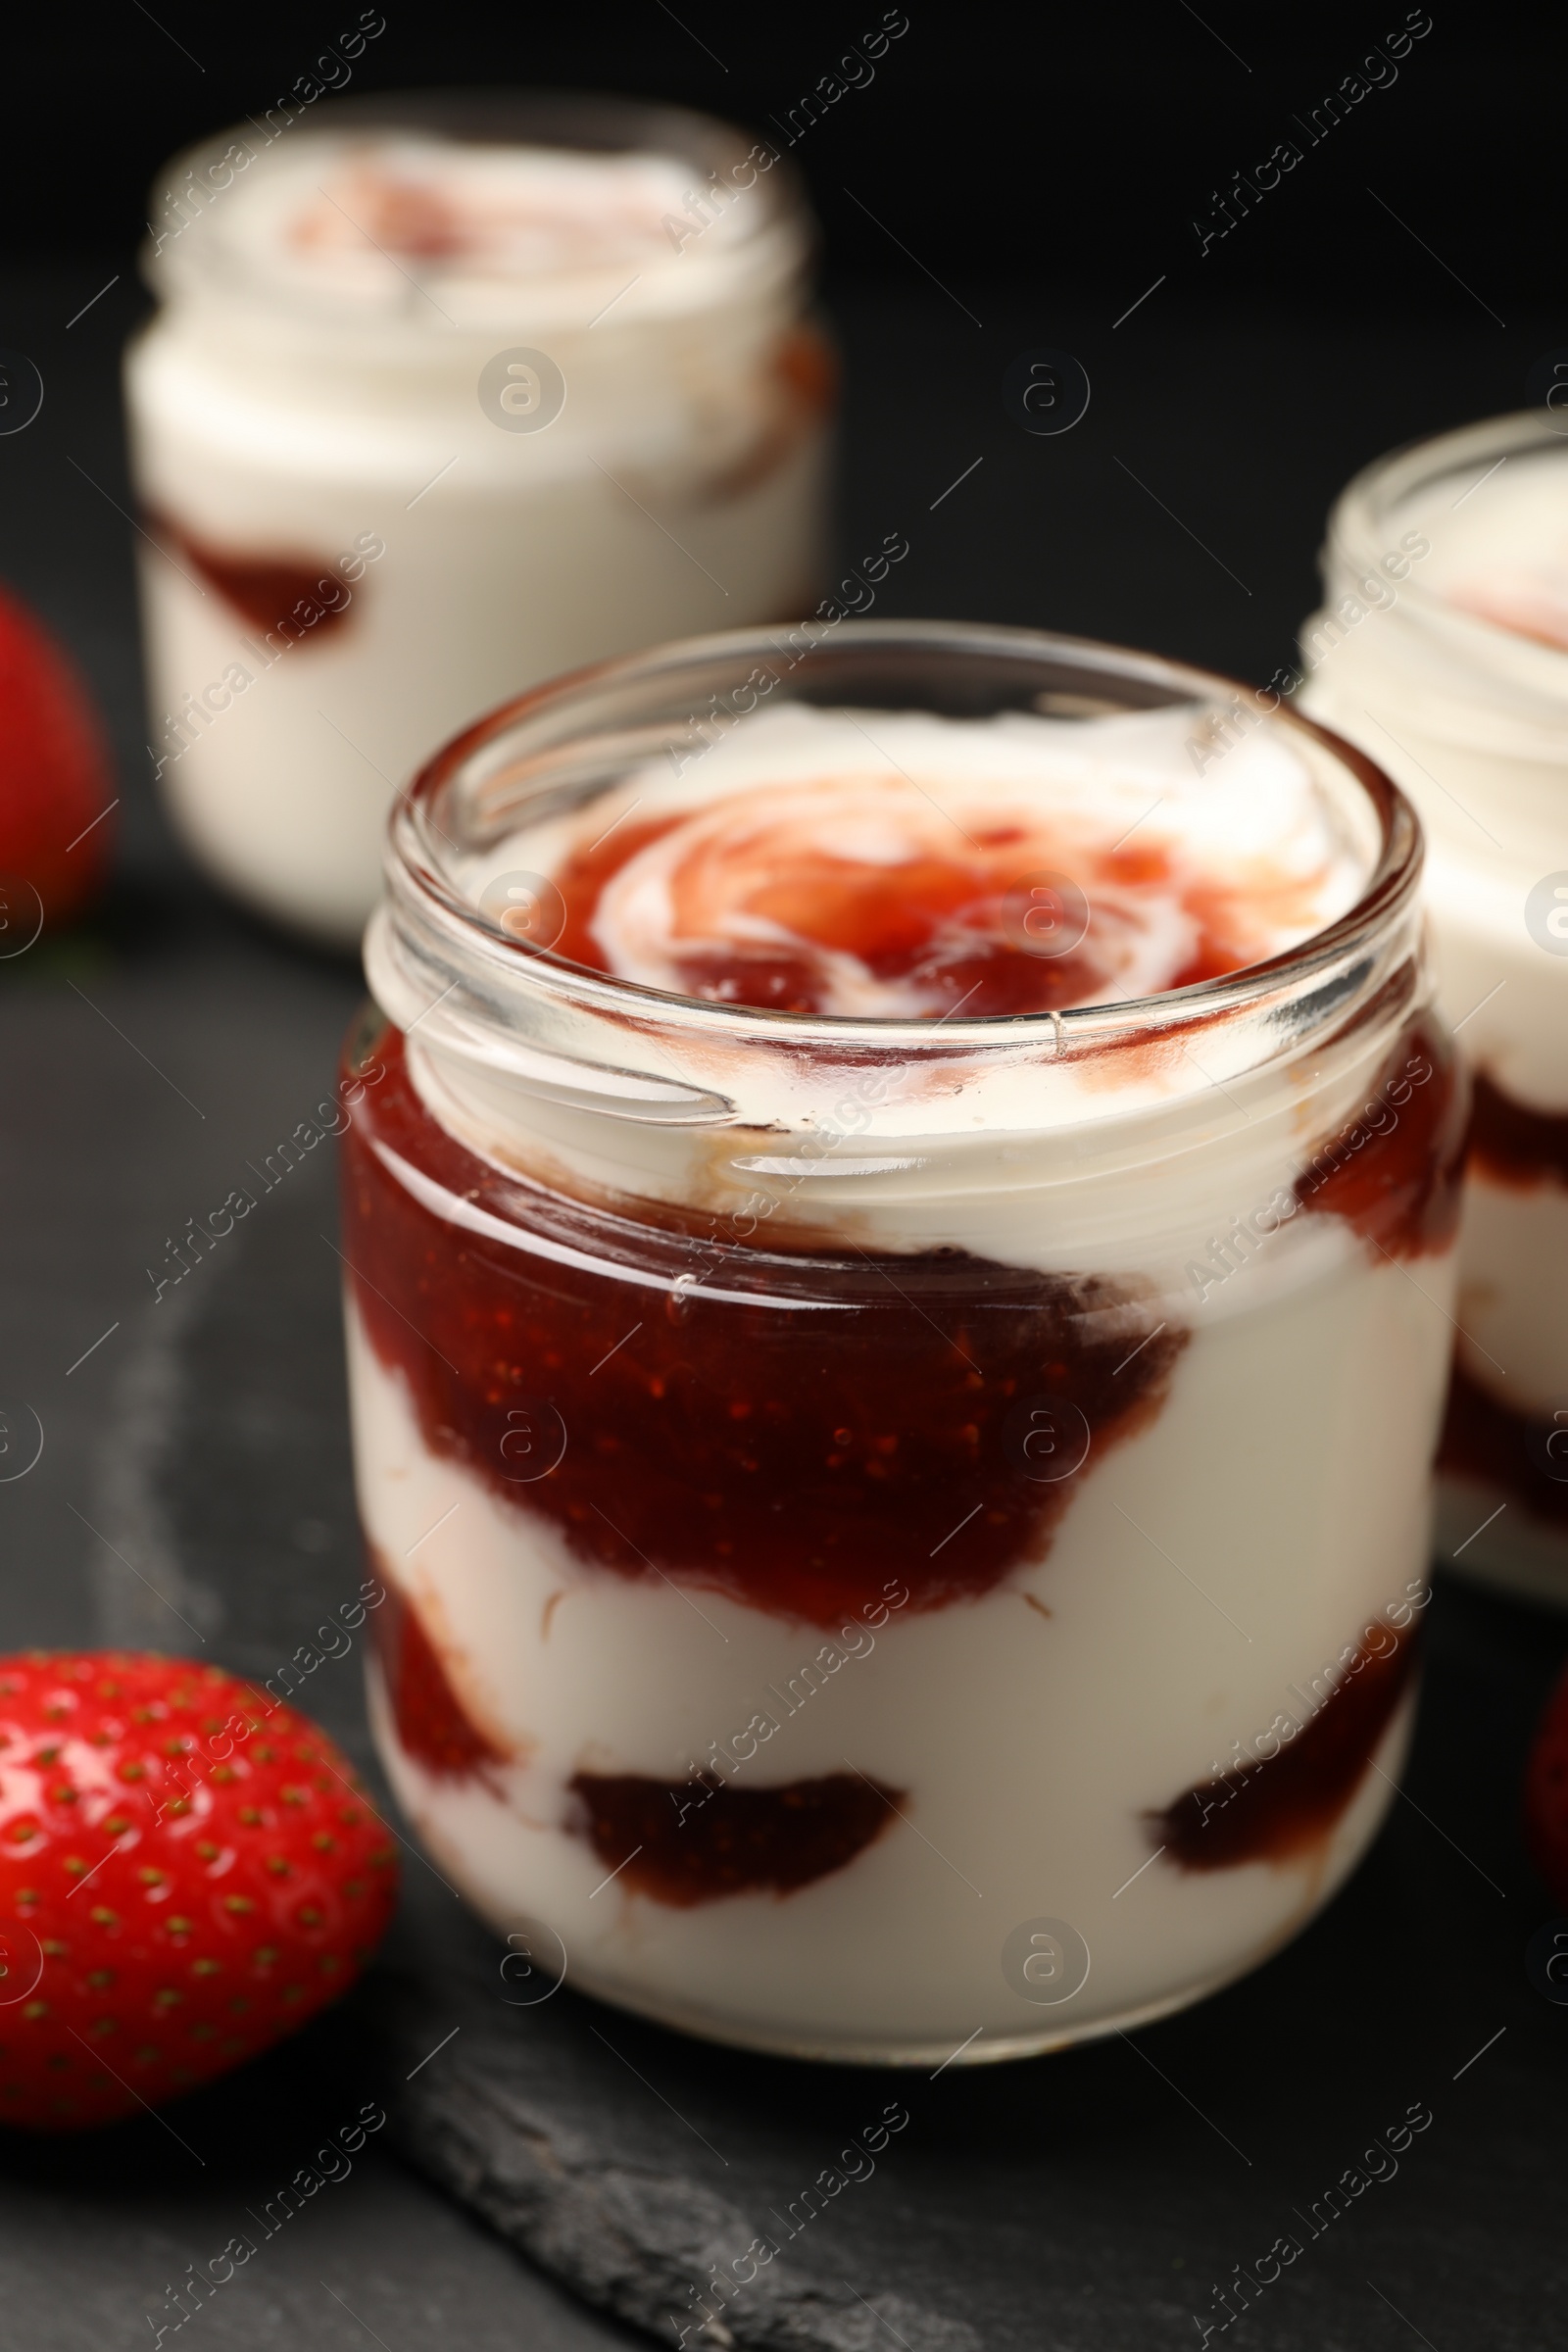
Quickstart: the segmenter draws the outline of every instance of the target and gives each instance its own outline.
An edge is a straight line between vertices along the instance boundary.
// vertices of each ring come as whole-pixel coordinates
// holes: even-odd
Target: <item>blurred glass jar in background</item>
[[[1442,1006],[1474,1066],[1475,1103],[1463,1223],[1454,1372],[1440,1460],[1439,1550],[1464,1570],[1568,1605],[1568,418],[1541,411],[1487,421],[1396,453],[1364,470],[1333,509],[1322,559],[1325,603],[1304,627],[1305,708],[1384,763],[1418,807],[1428,835],[1425,895],[1436,934]]]
[[[478,710],[542,677],[673,634],[800,616],[820,593],[834,361],[808,307],[813,227],[789,166],[735,128],[691,114],[617,100],[520,94],[340,102],[313,122],[245,123],[177,159],[145,267],[163,306],[128,351],[126,374],[135,484],[150,536],[139,543],[153,755],[169,807],[188,847],[214,877],[260,910],[327,944],[353,946],[376,897],[386,805],[414,762]]]

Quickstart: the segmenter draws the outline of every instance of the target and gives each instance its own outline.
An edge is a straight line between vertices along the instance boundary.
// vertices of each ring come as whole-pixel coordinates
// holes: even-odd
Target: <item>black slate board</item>
[[[1553,2342],[1568,2278],[1557,2211],[1568,2018],[1529,1984],[1524,1946],[1550,1910],[1519,1843],[1516,1789],[1531,1728],[1565,1643],[1562,1622],[1446,1584],[1432,1610],[1430,1674],[1409,1788],[1350,1887],[1298,1943],[1239,1986],[1161,2027],[1035,2062],[926,2074],[809,2067],[712,2049],[645,2024],[521,1973],[424,1862],[410,1858],[404,1916],[384,1961],[347,2015],[398,2090],[392,2128],[405,2154],[581,2296],[671,2341],[812,2352],[903,2343],[908,2352],[1111,2352],[1195,2342],[1224,2316],[1213,2290],[1289,2236],[1303,2249],[1237,2326],[1245,2342],[1291,2352],[1481,2340],[1505,2352]],[[295,1174],[144,1326],[101,1441],[98,1525],[140,1575],[105,1549],[98,1574],[104,1637],[169,1643],[168,1604],[207,1637],[207,1653],[265,1677],[358,1582],[341,1367],[331,1175],[324,1156]],[[865,2177],[789,2235],[791,2209],[846,2148],[892,2101],[909,2117]],[[1323,2196],[1412,2105],[1432,2115],[1391,2174],[1325,2222]],[[368,1755],[356,1659],[322,1666],[299,1696],[360,1756]],[[758,2237],[780,2248],[746,2290],[710,2288]]]

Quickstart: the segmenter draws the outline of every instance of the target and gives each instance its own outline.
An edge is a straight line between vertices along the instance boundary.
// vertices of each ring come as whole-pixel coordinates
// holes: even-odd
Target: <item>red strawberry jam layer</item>
[[[197,573],[249,627],[263,634],[278,630],[290,644],[306,637],[321,639],[345,617],[354,599],[333,559],[220,546],[162,514],[148,514],[148,521],[156,537],[173,549],[180,563]]]
[[[1007,1267],[958,1250],[909,1254],[781,1255],[634,1223],[506,1175],[469,1152],[429,1116],[409,1081],[402,1038],[388,1030],[373,1049],[387,1070],[345,1139],[345,1241],[357,1307],[377,1356],[404,1375],[427,1448],[464,1466],[518,1512],[550,1521],[579,1561],[632,1580],[662,1574],[828,1630],[902,1578],[917,1612],[987,1592],[1022,1562],[1040,1559],[1081,1478],[1159,1406],[1187,1336],[1138,1284]],[[545,1476],[518,1479],[518,1427],[536,1424],[541,1404],[560,1419],[565,1448]],[[1088,1448],[1066,1475],[1043,1479],[1047,1445],[1080,1445]],[[1076,1409],[1043,1437],[1054,1398]]]
[[[1545,1113],[1522,1103],[1483,1071],[1475,1075],[1470,1150],[1476,1167],[1494,1183],[1529,1189],[1548,1181],[1568,1187],[1568,1113]]]
[[[1440,1469],[1498,1491],[1533,1518],[1568,1531],[1568,1428],[1561,1419],[1534,1419],[1503,1404],[1456,1362],[1452,1372],[1438,1460]]]
[[[908,1799],[906,1791],[886,1789],[858,1773],[841,1772],[771,1787],[736,1789],[711,1775],[677,1784],[638,1775],[577,1773],[569,1784],[579,1813],[575,1826],[622,1885],[672,1907],[684,1908],[729,1895],[762,1891],[789,1894],[848,1865],[889,1826]]]
[[[1451,1042],[1434,1021],[1423,1017],[1409,1025],[1380,1070],[1360,1115],[1312,1152],[1294,1190],[1300,1208],[1344,1218],[1382,1254],[1403,1258],[1443,1252],[1457,1233],[1465,1156],[1468,1094]]]
[[[1270,1752],[1252,1755],[1190,1789],[1149,1820],[1151,1840],[1182,1871],[1212,1871],[1259,1861],[1284,1864],[1324,1843],[1370,1770],[1370,1760],[1410,1683],[1418,1658],[1418,1629],[1379,1623],[1347,1660],[1331,1670],[1329,1688],[1306,1692],[1297,1714],[1279,1716],[1262,1742]]]
[[[376,1644],[387,1699],[403,1749],[432,1779],[462,1782],[474,1778],[493,1779],[493,1768],[507,1761],[504,1751],[471,1722],[453,1688],[444,1665],[417,1613],[402,1593],[386,1562],[378,1558],[375,1563],[387,1595],[374,1620]]]

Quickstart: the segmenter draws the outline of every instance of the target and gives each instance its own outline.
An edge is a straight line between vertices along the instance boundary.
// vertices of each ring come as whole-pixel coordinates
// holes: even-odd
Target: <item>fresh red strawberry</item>
[[[1524,1821],[1526,1839],[1535,1865],[1561,1910],[1568,1911],[1568,1674],[1567,1670],[1556,1685],[1542,1717],[1526,1770],[1524,1792]]]
[[[220,1670],[148,1653],[37,1652],[0,1659],[0,2123],[60,2132],[114,2120],[225,2072],[293,2031],[351,1984],[386,1929],[397,1893],[396,1850],[342,1753],[304,1716]]]
[[[104,813],[114,798],[106,745],[87,692],[62,649],[21,603],[0,589],[0,895],[1,954],[24,942],[38,922],[35,891],[48,923],[64,922],[81,911],[98,895],[107,874],[113,830]]]

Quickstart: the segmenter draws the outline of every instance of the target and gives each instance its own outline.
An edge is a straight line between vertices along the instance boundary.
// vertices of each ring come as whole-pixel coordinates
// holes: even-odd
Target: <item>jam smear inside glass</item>
[[[1456,1361],[1453,1366],[1438,1456],[1438,1468],[1501,1493],[1536,1520],[1568,1530],[1568,1415],[1540,1419],[1504,1404]]]
[[[551,1521],[578,1561],[634,1580],[660,1574],[828,1631],[903,1578],[916,1612],[986,1593],[1020,1564],[1041,1559],[1077,1485],[1114,1445],[1157,1410],[1188,1335],[1143,1285],[1010,1267],[959,1250],[790,1256],[730,1244],[717,1254],[691,1236],[633,1222],[508,1176],[468,1152],[428,1115],[410,1082],[402,1037],[388,1030],[372,1049],[387,1071],[345,1137],[345,1244],[359,1311],[376,1356],[403,1376],[429,1451],[462,1463],[497,1496]],[[543,1402],[564,1425],[565,1449],[547,1475],[516,1478],[516,1428]],[[1041,1435],[1054,1407],[1067,1406],[1060,1432]]]
[[[1277,1721],[1272,1754],[1249,1757],[1235,1768],[1190,1789],[1148,1820],[1151,1839],[1183,1872],[1211,1871],[1258,1861],[1285,1863],[1325,1842],[1370,1768],[1372,1754],[1403,1696],[1418,1661],[1418,1629],[1382,1624],[1376,1645],[1363,1638],[1321,1702],[1289,1732]]]
[[[385,1594],[375,1617],[375,1642],[387,1697],[404,1749],[435,1780],[459,1782],[492,1777],[494,1768],[509,1760],[502,1749],[472,1723],[458,1697],[439,1654],[416,1610],[406,1599],[384,1562],[372,1559]]]
[[[1301,1209],[1341,1217],[1384,1255],[1410,1258],[1446,1250],[1457,1231],[1466,1147],[1467,1093],[1451,1042],[1430,1019],[1418,1019],[1402,1034],[1374,1081],[1363,1113],[1314,1150],[1294,1190]]]
[[[756,1788],[729,1788],[710,1773],[680,1785],[641,1776],[577,1773],[568,1785],[579,1813],[576,1825],[605,1864],[627,1887],[680,1909],[727,1895],[765,1891],[787,1895],[848,1865],[893,1822],[906,1792],[889,1789],[858,1774],[843,1772]]]
[[[293,642],[322,636],[339,625],[349,614],[354,595],[330,559],[273,553],[251,553],[218,546],[160,513],[147,517],[155,537],[171,544],[184,564],[195,570],[250,627],[265,633],[277,630]]]
[[[1493,1182],[1528,1190],[1547,1181],[1568,1187],[1568,1113],[1544,1113],[1522,1103],[1483,1070],[1475,1073],[1470,1148],[1473,1163]]]

